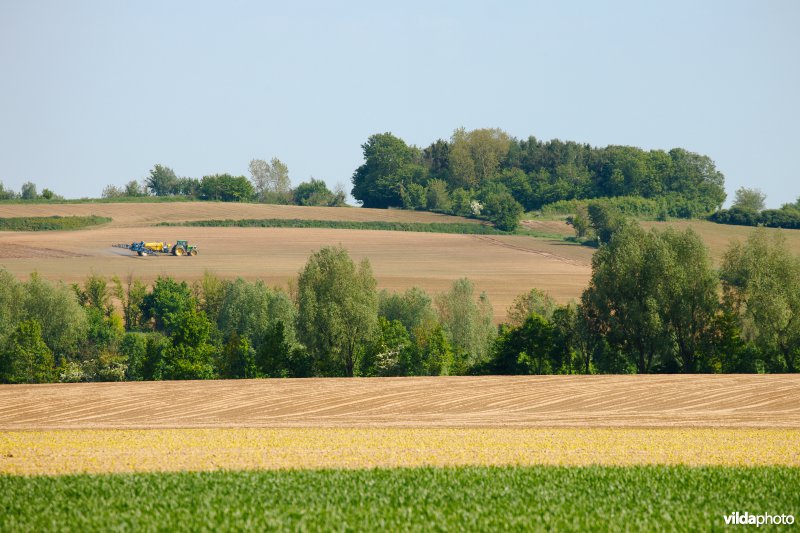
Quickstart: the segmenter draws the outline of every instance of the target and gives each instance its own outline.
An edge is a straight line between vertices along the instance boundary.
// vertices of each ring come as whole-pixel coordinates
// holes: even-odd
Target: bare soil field
[[[96,203],[74,204],[0,204],[0,217],[69,216],[88,216],[93,215],[109,217],[113,219],[109,226],[116,227],[135,227],[148,226],[163,222],[224,219],[292,219],[315,220],[368,221],[442,223],[483,223],[478,220],[420,211],[411,211],[399,209],[370,209],[349,207],[337,208],[221,202],[166,202],[162,203]]]
[[[563,427],[694,428],[800,428],[800,375],[644,375],[640,376],[523,376],[403,378],[295,379],[24,385],[0,385],[0,430],[111,429],[266,427]]]
[[[203,202],[119,204],[0,204],[0,217],[94,215],[111,217],[114,221],[102,226],[71,232],[0,232],[0,265],[22,280],[34,271],[49,279],[80,283],[91,272],[109,277],[116,275],[123,279],[133,276],[148,282],[163,274],[189,281],[197,280],[208,270],[224,278],[262,279],[270,285],[285,286],[303,266],[310,254],[326,245],[343,245],[355,259],[369,258],[380,288],[399,291],[417,285],[432,294],[446,290],[456,278],[469,277],[480,291],[486,291],[493,305],[495,322],[504,321],[507,308],[516,296],[534,287],[547,291],[561,303],[578,298],[590,279],[592,249],[559,240],[521,236],[498,236],[307,228],[238,228],[152,227],[159,222],[211,219],[276,218],[362,221],[441,222],[480,223],[474,220],[424,212],[351,208],[330,208]],[[643,222],[644,227],[693,227],[708,245],[717,263],[731,240],[745,240],[753,228],[719,225],[701,221]],[[200,247],[200,254],[195,258],[139,257],[125,250],[110,246],[114,243],[128,243],[138,240],[173,241],[184,238]],[[532,220],[523,222],[531,230],[554,235],[571,235],[572,229],[559,220]],[[781,230],[792,249],[800,252],[800,231]]]
[[[163,274],[190,281],[201,278],[206,270],[224,278],[261,279],[271,285],[285,286],[298,272],[312,253],[327,245],[343,245],[355,260],[369,259],[380,288],[399,291],[417,285],[432,294],[446,290],[457,278],[468,277],[475,283],[478,291],[486,291],[493,305],[496,321],[504,320],[507,307],[517,295],[536,287],[546,290],[562,303],[579,297],[590,276],[591,249],[554,240],[515,236],[492,236],[341,229],[150,227],[158,221],[221,218],[292,218],[354,220],[444,221],[475,222],[456,217],[398,210],[372,210],[352,208],[313,208],[248,204],[171,203],[167,204],[112,204],[0,205],[0,216],[31,216],[95,214],[112,217],[114,222],[100,227],[68,232],[0,232],[0,265],[22,280],[35,270],[45,278],[69,283],[82,281],[92,272],[109,277],[116,275],[123,279],[133,276],[149,282]],[[115,248],[111,244],[146,240],[174,242],[178,239],[186,239],[199,246],[200,252],[196,257],[139,257],[125,249]]]

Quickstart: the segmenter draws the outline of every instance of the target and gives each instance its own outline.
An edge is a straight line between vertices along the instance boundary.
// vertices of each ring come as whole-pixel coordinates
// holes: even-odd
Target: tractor
[[[178,240],[171,250],[171,253],[176,256],[182,256],[186,255],[191,256],[196,256],[198,252],[197,246],[188,244],[188,241],[184,240]]]

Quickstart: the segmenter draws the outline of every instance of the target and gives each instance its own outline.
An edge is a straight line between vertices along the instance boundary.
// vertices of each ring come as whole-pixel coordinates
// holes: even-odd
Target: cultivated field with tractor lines
[[[523,221],[523,228],[554,237],[547,238],[518,235],[479,235],[317,228],[159,227],[157,223],[205,220],[280,219],[350,221],[359,222],[450,223],[481,224],[477,220],[425,212],[400,210],[312,207],[204,202],[160,203],[12,204],[0,205],[0,217],[85,216],[94,215],[112,218],[110,223],[78,231],[0,232],[0,265],[22,280],[34,271],[47,278],[71,283],[82,281],[91,272],[108,277],[116,275],[123,279],[133,275],[148,282],[163,274],[190,281],[201,278],[207,270],[223,278],[261,279],[270,285],[286,287],[312,253],[326,245],[343,245],[356,261],[368,257],[380,287],[399,291],[414,285],[434,294],[447,289],[456,278],[468,277],[479,291],[485,291],[493,305],[495,322],[503,321],[509,304],[518,295],[534,287],[546,291],[561,303],[578,298],[590,279],[593,248],[566,242],[556,236],[573,234],[571,227],[559,220]],[[731,241],[744,241],[753,228],[715,224],[699,221],[643,222],[642,226],[662,228],[669,224],[681,229],[691,227],[700,234],[717,263]],[[173,243],[181,238],[199,246],[200,254],[194,258],[140,257],[111,244],[153,240]],[[791,248],[800,251],[800,230],[768,230],[782,232]]]
[[[489,465],[626,465],[649,464],[746,466],[761,465],[800,466],[800,379],[794,376],[543,376],[248,380],[0,386],[0,473],[27,474],[238,469],[338,468]]]

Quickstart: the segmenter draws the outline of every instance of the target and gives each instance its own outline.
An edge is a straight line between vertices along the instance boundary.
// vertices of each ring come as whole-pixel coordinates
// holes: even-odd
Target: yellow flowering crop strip
[[[747,466],[766,465],[800,466],[800,429],[735,429],[669,428],[647,429],[609,428],[302,428],[217,428],[209,429],[86,430],[0,431],[0,473],[20,475],[157,471],[170,471],[347,468],[481,465],[639,465],[643,464]]]

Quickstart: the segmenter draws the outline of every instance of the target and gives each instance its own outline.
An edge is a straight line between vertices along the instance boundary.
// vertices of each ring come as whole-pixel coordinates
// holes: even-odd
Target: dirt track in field
[[[282,218],[424,222],[477,222],[472,220],[420,212],[347,208],[314,208],[247,204],[199,203],[167,203],[163,204],[112,204],[0,205],[0,217],[97,214],[112,217],[113,223],[85,230],[62,232],[0,232],[0,265],[22,280],[34,271],[49,279],[80,283],[89,273],[126,278],[131,275],[150,282],[160,275],[169,275],[188,281],[199,279],[208,270],[223,278],[261,279],[271,285],[285,286],[298,272],[312,253],[327,245],[343,245],[355,260],[369,259],[380,288],[399,291],[416,285],[434,294],[448,289],[454,280],[466,276],[474,282],[478,291],[486,291],[494,307],[495,321],[504,319],[506,310],[516,296],[535,287],[546,290],[562,303],[579,296],[590,277],[591,249],[558,241],[520,236],[486,236],[386,231],[297,228],[241,228],[151,227],[157,222],[222,218]],[[173,242],[177,239],[186,239],[200,247],[200,254],[195,258],[166,256],[139,257],[111,244],[147,240]]]
[[[0,430],[292,427],[518,427],[548,427],[701,428],[705,427],[800,428],[800,376],[780,375],[718,375],[710,376],[543,376],[338,379],[293,379],[173,382],[103,383],[0,386]]]

